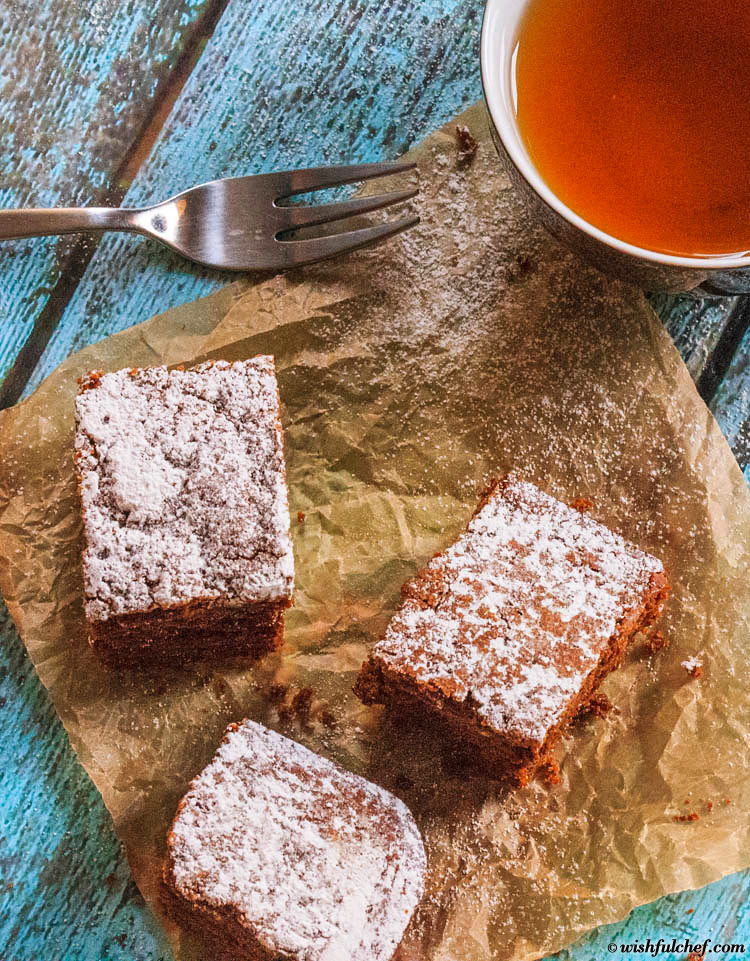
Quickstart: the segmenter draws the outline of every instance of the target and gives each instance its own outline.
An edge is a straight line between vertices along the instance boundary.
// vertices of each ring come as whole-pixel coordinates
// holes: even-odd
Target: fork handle
[[[122,208],[89,207],[85,208],[0,210],[0,240],[51,235],[58,235],[95,230],[136,230],[132,217],[134,211]]]

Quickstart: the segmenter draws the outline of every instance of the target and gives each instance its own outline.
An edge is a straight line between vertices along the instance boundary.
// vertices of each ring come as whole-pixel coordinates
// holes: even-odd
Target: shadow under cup
[[[750,257],[730,255],[720,257],[688,257],[665,254],[634,246],[609,235],[585,220],[564,204],[545,183],[529,157],[516,121],[513,92],[514,76],[514,60],[519,28],[529,0],[487,0],[481,38],[481,74],[491,133],[499,156],[528,209],[554,236],[604,272],[649,291],[688,292],[696,296],[733,296],[750,292]]]

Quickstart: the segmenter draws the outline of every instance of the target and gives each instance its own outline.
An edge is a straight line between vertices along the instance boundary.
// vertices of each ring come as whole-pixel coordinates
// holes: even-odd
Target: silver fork
[[[414,170],[414,163],[380,163],[315,168],[212,181],[189,189],[160,204],[141,209],[113,208],[88,208],[0,210],[0,240],[86,231],[133,231],[158,240],[193,261],[211,267],[232,270],[278,270],[322,260],[389,238],[419,223],[419,216],[406,216],[398,220],[319,237],[298,239],[282,236],[288,232],[368,213],[410,200],[420,191],[416,187],[322,205],[287,205],[280,201],[305,193]]]

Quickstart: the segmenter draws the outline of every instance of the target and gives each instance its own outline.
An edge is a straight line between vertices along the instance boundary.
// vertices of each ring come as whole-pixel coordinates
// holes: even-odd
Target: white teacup
[[[515,80],[514,59],[520,25],[528,0],[487,0],[481,39],[481,63],[482,79],[492,135],[499,155],[528,206],[553,234],[602,270],[649,290],[675,291],[691,291],[699,295],[731,295],[750,292],[750,258],[742,256],[710,257],[684,257],[669,255],[634,246],[604,232],[575,213],[556,196],[538,173],[527,152],[516,121],[513,91]]]

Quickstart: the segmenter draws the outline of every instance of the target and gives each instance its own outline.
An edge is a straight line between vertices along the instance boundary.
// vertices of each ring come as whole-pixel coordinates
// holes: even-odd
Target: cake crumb
[[[335,714],[329,707],[324,707],[320,714],[320,720],[323,725],[330,728],[336,726],[337,721]]]
[[[521,768],[517,773],[516,777],[518,786],[522,788],[526,786],[529,782],[530,776],[528,768]]]
[[[292,700],[291,704],[291,708],[295,716],[304,723],[308,721],[314,693],[313,689],[309,687],[304,687],[297,691]]]
[[[87,375],[78,378],[77,382],[81,391],[89,390],[98,387],[104,372],[101,370],[90,371]]]
[[[479,146],[479,142],[472,134],[467,125],[456,125],[456,137],[458,145],[458,160],[459,166],[469,166],[473,161]]]
[[[586,497],[578,497],[571,502],[570,506],[574,509],[580,511],[581,513],[585,513],[589,511],[593,508],[594,504],[592,500]]]
[[[277,710],[279,721],[286,724],[291,722],[294,717],[294,712],[291,705],[284,700],[278,704]]]
[[[275,704],[282,703],[285,699],[289,689],[288,685],[277,682],[270,686],[267,693],[267,697],[270,703]]]
[[[266,695],[269,702],[276,706],[279,720],[285,723],[290,723],[295,720],[306,725],[316,720],[328,728],[334,727],[337,723],[336,715],[325,701],[315,698],[315,690],[311,687],[298,688],[294,686],[281,683],[275,683],[269,687]]]
[[[681,665],[690,676],[694,679],[700,679],[703,674],[703,665],[698,659],[693,657],[682,662]]]
[[[547,758],[540,766],[538,770],[538,774],[541,781],[550,786],[561,783],[560,768],[558,762],[551,758]]]
[[[649,654],[654,654],[669,647],[669,642],[660,630],[655,630],[650,633],[646,639],[645,646]]]
[[[675,815],[673,818],[674,821],[679,823],[682,822],[693,822],[698,820],[699,816],[697,812],[691,812],[691,813],[680,815]]]
[[[581,718],[601,718],[614,711],[614,706],[606,694],[600,692],[594,695],[583,708],[578,716]]]

